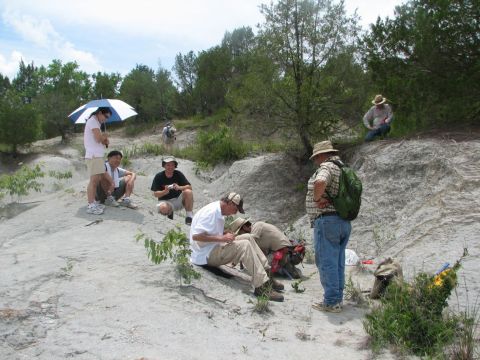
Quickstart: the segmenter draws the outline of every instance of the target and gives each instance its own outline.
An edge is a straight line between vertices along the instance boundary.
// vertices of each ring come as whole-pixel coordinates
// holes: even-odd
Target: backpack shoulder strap
[[[340,169],[344,167],[346,165],[340,160],[330,160],[326,161],[329,162],[333,163],[339,167]]]

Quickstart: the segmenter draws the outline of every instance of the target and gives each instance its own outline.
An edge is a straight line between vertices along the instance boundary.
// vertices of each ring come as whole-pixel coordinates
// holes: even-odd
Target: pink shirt
[[[93,131],[96,127],[100,132],[100,123],[95,115],[89,118],[86,123],[84,133],[85,158],[88,159],[101,157],[102,159],[104,156],[104,145],[101,143],[96,141]]]

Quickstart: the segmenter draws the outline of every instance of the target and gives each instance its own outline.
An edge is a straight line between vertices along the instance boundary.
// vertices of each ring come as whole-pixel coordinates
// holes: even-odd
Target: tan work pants
[[[235,239],[232,243],[217,245],[210,253],[207,260],[208,265],[215,266],[225,265],[232,262],[237,264],[242,262],[247,272],[252,278],[252,283],[255,288],[262,286],[269,279],[266,271],[269,267],[267,259],[254,240],[244,239]]]

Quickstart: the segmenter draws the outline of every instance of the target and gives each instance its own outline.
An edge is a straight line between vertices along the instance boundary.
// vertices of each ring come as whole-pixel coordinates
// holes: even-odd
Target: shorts
[[[97,157],[99,158],[85,159],[87,167],[87,172],[89,176],[90,177],[96,175],[105,173],[105,165],[103,157]]]
[[[159,207],[161,203],[165,203],[169,204],[173,211],[181,210],[183,207],[183,194],[181,194],[176,198],[174,198],[166,200],[160,200],[158,204],[157,203],[157,207]]]
[[[125,194],[126,188],[126,184],[124,180],[125,179],[121,179],[119,183],[119,187],[115,188],[113,192],[112,191],[112,196],[116,199],[114,200],[118,200]],[[96,200],[102,202],[100,203],[104,203],[107,197],[107,195],[103,189],[100,184],[97,186],[96,193]]]

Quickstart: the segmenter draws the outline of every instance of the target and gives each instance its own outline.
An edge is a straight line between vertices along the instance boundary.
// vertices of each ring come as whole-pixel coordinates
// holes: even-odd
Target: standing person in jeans
[[[88,204],[86,212],[89,214],[101,215],[104,210],[104,206],[95,201],[96,189],[105,171],[104,158],[104,151],[106,146],[108,148],[109,140],[106,134],[101,132],[101,125],[106,122],[112,113],[111,109],[108,107],[100,107],[90,115],[85,125],[84,134],[85,157],[88,174],[90,179],[87,188],[87,198]]]
[[[174,156],[167,156],[162,161],[162,165],[165,170],[156,174],[152,183],[151,190],[153,191],[153,195],[158,198],[159,202],[157,205],[158,212],[173,220],[174,211],[179,210],[184,206],[186,213],[185,223],[189,225],[191,224],[193,215],[193,194],[191,185],[183,173],[176,169],[178,164]]]
[[[385,135],[389,133],[392,121],[393,121],[393,113],[391,107],[386,103],[387,99],[380,94],[375,96],[374,100],[371,101],[373,105],[363,117],[363,123],[369,130],[365,138],[366,142],[372,141],[376,137]]]
[[[334,197],[338,194],[341,169],[330,160],[341,160],[337,154],[338,150],[333,148],[329,140],[315,144],[311,158],[319,167],[309,180],[306,198],[306,208],[311,224],[314,229],[314,239],[315,261],[320,274],[320,280],[324,291],[323,302],[315,303],[311,306],[318,310],[337,313],[342,311],[343,294],[345,283],[345,251],[351,231],[350,221],[344,219],[339,216],[327,193]]]

